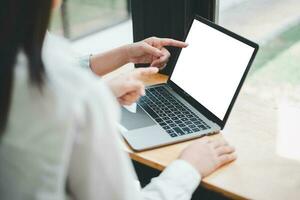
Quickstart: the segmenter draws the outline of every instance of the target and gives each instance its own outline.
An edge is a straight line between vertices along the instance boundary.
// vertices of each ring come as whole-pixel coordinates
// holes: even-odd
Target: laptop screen
[[[221,120],[224,118],[240,82],[252,56],[255,50],[255,48],[232,37],[195,19],[185,41],[190,45],[188,47],[182,50],[170,79],[173,82]]]

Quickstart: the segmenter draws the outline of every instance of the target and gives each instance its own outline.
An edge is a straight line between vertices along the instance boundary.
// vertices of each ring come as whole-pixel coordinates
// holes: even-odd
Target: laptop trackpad
[[[153,119],[151,119],[145,111],[138,105],[137,106],[136,113],[132,113],[128,111],[128,110],[122,107],[122,114],[121,123],[126,129],[130,130],[147,127],[150,126],[156,125],[156,124]]]

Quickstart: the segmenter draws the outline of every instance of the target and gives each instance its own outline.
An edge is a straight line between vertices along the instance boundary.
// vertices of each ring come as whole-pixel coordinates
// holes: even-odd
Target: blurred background
[[[300,11],[300,1],[296,0],[220,0],[219,24],[220,24],[234,31],[259,43],[261,47],[252,72],[265,68],[259,73],[263,73],[265,79],[273,79],[280,82],[285,81],[292,84],[299,83],[300,79]]]
[[[300,59],[300,1],[298,0],[220,0],[216,11],[217,19],[219,24],[255,41],[260,44],[261,48],[253,68],[252,72],[265,68],[261,73],[268,70],[271,72],[265,78],[271,78],[277,81],[285,81],[293,83],[300,81],[299,63]],[[52,23],[51,30],[70,39],[81,39],[90,35],[115,26],[122,26],[123,22],[130,21],[130,13],[131,11],[130,0],[63,0],[63,6],[54,14]],[[132,32],[130,24],[123,32]],[[272,71],[267,68],[274,68]]]
[[[63,0],[62,6],[60,10],[57,10],[53,17],[52,25],[51,26],[51,30],[59,34],[61,34],[70,39],[76,39],[81,38],[95,32],[100,31],[111,26],[116,25],[129,19],[130,13],[130,0]]]

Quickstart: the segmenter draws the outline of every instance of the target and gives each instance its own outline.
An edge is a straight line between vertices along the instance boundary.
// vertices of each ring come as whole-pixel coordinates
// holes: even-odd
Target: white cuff
[[[80,57],[79,60],[81,67],[91,69],[90,61],[90,57],[93,55],[87,55]]]
[[[187,162],[183,160],[175,160],[161,173],[160,177],[171,182],[173,182],[177,185],[189,192],[193,193],[200,183],[201,179],[201,176],[193,166]]]

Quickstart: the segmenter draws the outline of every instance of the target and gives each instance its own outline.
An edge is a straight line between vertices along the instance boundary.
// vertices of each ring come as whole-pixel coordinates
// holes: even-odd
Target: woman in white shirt
[[[164,46],[173,46],[186,47],[184,43],[168,39],[151,38],[138,43],[127,45],[103,54],[99,54],[91,57],[91,71],[81,68],[79,62],[72,53],[69,44],[63,40],[46,33],[51,9],[59,4],[58,0],[5,0],[1,2],[0,15],[0,39],[1,43],[0,78],[0,198],[12,200],[17,199],[81,199],[85,200],[102,199],[123,199],[127,200],[146,199],[177,199],[182,200],[189,199],[203,177],[207,176],[219,167],[235,159],[234,148],[230,146],[223,140],[211,140],[206,138],[189,146],[180,157],[164,170],[159,177],[155,178],[145,188],[140,189],[134,184],[135,174],[129,159],[119,146],[121,137],[117,134],[116,122],[121,118],[117,101],[121,104],[130,104],[144,94],[144,86],[140,80],[141,76],[157,73],[158,69],[154,67],[134,70],[131,74],[104,83],[94,74],[103,75],[121,66],[127,62],[148,62],[153,66],[160,67],[164,66],[170,55]]]

